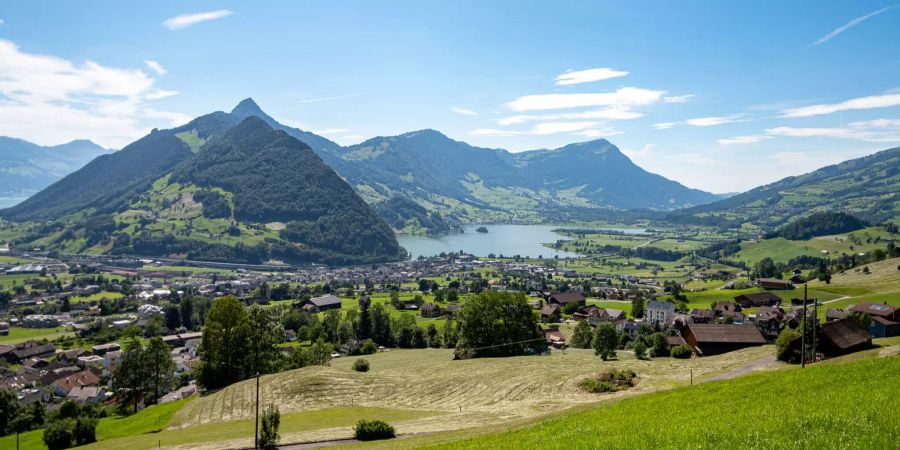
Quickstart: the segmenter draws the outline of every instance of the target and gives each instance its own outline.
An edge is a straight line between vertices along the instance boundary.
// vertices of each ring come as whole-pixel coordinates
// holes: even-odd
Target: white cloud
[[[741,145],[757,143],[765,140],[772,139],[772,136],[762,135],[746,135],[742,136],[738,136],[730,138],[726,138],[718,139],[718,143],[723,146],[732,145]]]
[[[341,128],[325,128],[327,129],[313,130],[310,132],[320,135],[327,135],[342,134],[350,131],[349,129]]]
[[[180,15],[166,19],[163,23],[164,26],[171,30],[176,30],[188,27],[198,23],[220,19],[232,15],[232,11],[222,9],[224,10],[219,10],[199,13]]]
[[[171,126],[182,124],[187,117],[181,114],[155,110],[148,105],[148,101],[177,94],[173,91],[160,90],[154,87],[155,80],[140,70],[108,67],[89,61],[79,64],[57,57],[24,52],[12,42],[0,39],[0,116],[0,135],[14,136],[44,145],[58,144],[75,139],[90,139],[106,147],[118,147],[128,143],[146,133],[152,127],[161,125],[160,120],[167,121],[162,125]]]
[[[595,122],[547,122],[545,123],[539,123],[531,130],[530,134],[539,135],[548,135],[571,132],[580,131],[596,127],[599,123]]]
[[[544,122],[535,124],[530,130],[518,130],[487,128],[479,128],[468,133],[475,136],[506,137],[527,135],[544,136],[565,133],[572,133],[588,137],[594,138],[602,136],[612,136],[622,133],[614,130],[602,128],[602,123],[593,121],[583,121],[579,122]]]
[[[464,115],[475,116],[480,115],[476,111],[469,109],[458,107],[451,107],[450,110],[458,114]]]
[[[678,122],[660,122],[662,123],[657,123],[653,125],[654,128],[660,130],[670,129],[671,128],[678,124]]]
[[[572,85],[609,79],[626,76],[630,72],[616,70],[608,68],[593,68],[579,71],[568,71],[556,77],[556,85]]]
[[[900,5],[895,5],[886,7],[865,15],[853,19],[844,25],[833,30],[809,46],[811,47],[820,45],[830,40],[851,28],[875,16],[879,15],[892,9],[896,8]]]
[[[900,142],[900,119],[877,119],[867,121],[855,122],[848,124],[844,127],[833,128],[825,127],[808,127],[804,128],[788,127],[778,127],[766,129],[766,133],[770,135],[804,138],[811,137],[845,139],[857,140],[869,142]]]
[[[653,152],[656,146],[655,144],[645,144],[641,149],[637,150],[626,149],[622,149],[622,152],[631,159],[639,159],[644,158],[650,156]]]
[[[144,62],[147,66],[149,68],[154,71],[157,75],[162,76],[166,75],[167,71],[161,64],[154,60],[145,60]]]
[[[632,87],[623,87],[614,92],[603,93],[553,94],[530,95],[521,97],[508,103],[508,107],[515,111],[525,111],[559,109],[602,106],[614,106],[622,108],[633,106],[653,104],[660,101],[666,91],[654,90]]]
[[[525,123],[531,121],[575,120],[581,119],[620,120],[629,120],[643,117],[643,114],[625,109],[610,108],[608,109],[584,111],[580,112],[538,115],[518,115],[501,118],[495,121],[501,125],[512,125]]]
[[[687,95],[675,96],[667,96],[662,99],[666,103],[685,103],[689,101],[695,94],[685,94]]]
[[[887,94],[881,95],[861,97],[852,99],[837,103],[829,104],[820,104],[803,107],[789,109],[782,111],[782,117],[794,118],[824,115],[847,110],[857,110],[881,108],[891,107],[900,105],[900,94]]]
[[[742,115],[737,115],[721,116],[713,116],[687,119],[682,121],[657,123],[652,126],[656,129],[662,130],[672,128],[677,125],[687,125],[699,127],[707,127],[739,122],[743,121]]]

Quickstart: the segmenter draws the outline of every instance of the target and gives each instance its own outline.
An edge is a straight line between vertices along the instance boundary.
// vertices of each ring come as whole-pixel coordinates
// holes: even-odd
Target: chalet
[[[836,356],[852,352],[867,347],[871,345],[871,337],[868,331],[859,326],[854,320],[847,319],[822,323],[818,328],[819,344],[818,348],[824,353],[829,356]]]
[[[777,338],[779,334],[785,326],[785,311],[779,307],[769,306],[761,306],[756,315],[756,325],[760,332],[768,339],[773,340]]]
[[[742,311],[741,307],[737,304],[733,302],[723,301],[718,301],[713,310],[716,316],[723,317],[729,315],[733,315],[738,312]]]
[[[650,323],[655,324],[660,323],[665,324],[669,324],[675,313],[675,307],[674,303],[665,301],[657,301],[653,300],[648,302],[645,315],[645,320]]]
[[[765,289],[780,290],[786,290],[793,289],[793,284],[791,281],[772,278],[756,278],[756,284],[760,287]]]
[[[667,340],[669,348],[672,348],[677,347],[681,345],[686,345],[687,343],[683,337],[681,336],[667,336]]]
[[[302,304],[302,306],[313,306],[320,311],[331,309],[341,309],[341,300],[338,296],[330,295],[320,296],[322,297],[316,297],[306,300]]]
[[[827,322],[845,319],[850,316],[846,311],[839,309],[832,308],[828,308],[825,315],[825,318]]]
[[[715,311],[708,309],[692,309],[690,312],[690,319],[692,323],[710,323],[714,321],[715,315]]]
[[[692,347],[699,356],[706,356],[724,353],[748,347],[766,344],[766,340],[756,327],[745,325],[705,324],[688,324],[682,331],[682,335],[688,345]]]
[[[421,307],[420,312],[421,317],[426,318],[433,318],[441,316],[443,313],[441,308],[437,305],[431,303],[427,303]]]
[[[97,386],[100,382],[99,378],[92,370],[85,370],[60,378],[53,382],[50,386],[52,390],[57,396],[65,398],[75,387],[92,386]]]
[[[42,344],[32,341],[28,341],[28,342],[17,344],[14,350],[9,353],[6,359],[11,362],[18,362],[26,360],[33,357],[42,358],[46,358],[55,354],[55,345],[48,343]]]
[[[585,297],[579,292],[568,292],[566,293],[556,293],[549,296],[548,303],[556,304],[561,306],[565,306],[571,303],[575,303],[583,307],[586,303]]]
[[[96,404],[102,402],[105,398],[105,392],[101,387],[95,386],[74,386],[69,392],[66,398],[80,404]]]
[[[734,297],[735,302],[743,308],[759,307],[764,306],[773,306],[781,302],[781,298],[770,292],[760,292],[754,293],[742,294]]]
[[[543,332],[547,344],[555,348],[564,348],[566,344],[566,340],[562,334],[558,329],[544,329]]]
[[[543,320],[549,322],[558,321],[560,316],[560,306],[557,304],[546,304],[540,311],[540,315]]]
[[[872,319],[869,331],[874,337],[887,337],[900,335],[900,308],[884,304],[877,304],[865,302],[861,302],[849,308],[850,311],[868,314]]]

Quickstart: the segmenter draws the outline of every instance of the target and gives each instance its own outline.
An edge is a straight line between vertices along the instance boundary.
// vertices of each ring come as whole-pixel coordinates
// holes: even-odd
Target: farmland
[[[758,241],[746,241],[741,243],[741,251],[736,254],[735,259],[750,264],[767,257],[771,258],[776,262],[786,263],[792,258],[803,255],[814,256],[822,256],[822,250],[833,256],[844,254],[864,253],[879,249],[884,249],[885,244],[882,240],[892,236],[881,227],[870,227],[846,234],[816,237],[806,240],[799,241],[780,238],[767,239]]]
[[[862,266],[835,274],[829,284],[817,281],[809,285],[815,289],[832,293],[840,296],[834,301],[827,303],[827,307],[834,308],[844,308],[860,302],[885,303],[896,306],[900,306],[900,257],[886,260],[865,265],[869,270],[867,274]],[[828,308],[819,308],[819,313],[822,317]]]

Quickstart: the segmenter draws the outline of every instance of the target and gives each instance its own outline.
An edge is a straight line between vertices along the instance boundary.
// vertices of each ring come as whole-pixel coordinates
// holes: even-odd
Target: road
[[[770,355],[752,362],[748,364],[734,369],[728,372],[714,376],[710,378],[700,381],[700,384],[712,381],[731,379],[750,373],[754,370],[772,366],[778,364],[775,355]]]

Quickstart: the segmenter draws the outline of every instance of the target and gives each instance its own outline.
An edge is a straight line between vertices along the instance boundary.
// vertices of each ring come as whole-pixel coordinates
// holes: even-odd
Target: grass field
[[[67,327],[45,328],[27,328],[16,326],[9,327],[9,335],[5,336],[0,336],[0,344],[14,344],[31,340],[37,340],[46,339],[51,340],[63,336],[74,335],[73,332],[67,331]]]
[[[851,254],[871,251],[878,248],[883,249],[887,246],[885,241],[875,242],[878,238],[897,237],[896,235],[892,236],[881,227],[872,227],[846,234],[816,237],[806,240],[795,241],[782,238],[766,239],[758,242],[746,241],[741,243],[741,251],[734,257],[737,260],[752,264],[766,257],[771,257],[774,261],[785,263],[792,258],[802,255],[817,256],[822,256],[821,251],[826,250],[832,255]]]
[[[626,399],[574,413],[566,413],[535,423],[530,423],[491,433],[474,430],[378,443],[382,448],[499,449],[621,449],[650,448],[680,449],[765,448],[769,449],[814,448],[897,448],[896,438],[900,433],[900,417],[890,412],[900,396],[900,384],[883,382],[900,374],[900,357],[893,356],[839,364],[813,366],[802,370],[796,367]]]
[[[453,361],[451,350],[394,350],[364,357],[373,365],[370,372],[360,373],[350,370],[355,356],[333,360],[330,367],[312,367],[261,377],[261,393],[262,399],[277,398],[282,414],[305,413],[346,406],[415,411],[422,415],[394,421],[399,433],[433,432],[483,426],[542,416],[575,406],[681,386],[689,384],[691,369],[695,380],[735,368],[771,354],[773,350],[770,345],[707,358],[687,360],[662,358],[651,361],[640,361],[623,352],[619,361],[603,362],[589,351],[573,350],[548,356],[541,356]],[[255,384],[252,380],[233,385],[214,394],[191,402],[175,415],[172,424],[187,433],[204,426],[221,422],[246,420],[252,417]],[[632,368],[640,375],[639,385],[628,391],[603,395],[586,395],[577,386],[578,381],[607,368]],[[348,426],[291,432],[289,442],[349,437],[352,433]],[[211,443],[208,448],[233,447],[246,444],[231,441]]]
[[[843,309],[859,302],[884,303],[895,306],[900,306],[900,263],[900,258],[895,258],[868,264],[869,274],[864,273],[862,266],[833,275],[830,285],[817,281],[810,283],[810,286],[817,290],[832,293],[836,298],[847,297],[826,303],[826,308],[819,308],[819,317],[823,316],[829,307]]]

